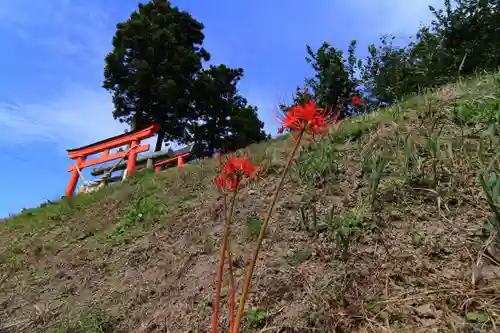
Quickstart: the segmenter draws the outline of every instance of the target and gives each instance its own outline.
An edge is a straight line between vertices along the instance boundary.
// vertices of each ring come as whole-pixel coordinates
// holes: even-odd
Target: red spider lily
[[[225,190],[227,186],[227,182],[225,177],[222,175],[220,175],[213,178],[213,181],[216,186],[217,187],[222,190]]]
[[[222,168],[221,174],[213,179],[214,184],[223,192],[227,190],[232,191],[238,188],[241,182],[242,178],[246,177],[250,178],[254,176],[255,170],[255,166],[250,162],[248,158],[244,157],[239,158],[237,157],[229,157],[226,162]]]
[[[295,139],[302,133],[308,133],[313,136],[317,134],[321,135],[327,133],[328,126],[325,117],[318,111],[323,111],[323,109],[318,107],[314,101],[310,101],[301,105],[292,107],[285,115],[282,120],[283,127],[295,132],[296,134],[294,138]]]
[[[353,105],[363,105],[364,103],[362,99],[358,96],[352,96],[352,100],[351,101]]]
[[[227,191],[228,190],[232,191],[237,187],[238,183],[236,178],[232,177],[228,177],[222,174],[218,176],[214,177],[213,181],[217,188],[218,188],[223,192]]]
[[[277,134],[282,134],[284,132],[285,128],[284,127],[280,127],[277,131]]]
[[[244,177],[253,177],[256,169],[247,157],[228,157],[224,165],[222,166],[221,173],[213,179],[214,184],[223,192],[232,191],[233,193],[231,208],[228,213],[226,197],[224,197],[224,204],[226,223],[226,229],[224,235],[223,245],[221,246],[221,250],[219,262],[219,267],[217,275],[216,294],[213,310],[212,325],[212,333],[217,333],[217,321],[220,302],[220,295],[226,251],[228,256],[230,268],[229,269],[231,290],[229,295],[230,299],[229,303],[230,313],[230,330],[231,332],[234,322],[235,294],[236,292],[234,285],[234,276],[232,272],[232,261],[230,252],[228,249],[229,243],[231,219],[234,201],[236,200],[237,191],[241,182]]]
[[[229,176],[232,175],[241,176],[252,177],[255,171],[255,166],[251,163],[247,157],[230,157],[227,161],[222,170],[222,173]]]

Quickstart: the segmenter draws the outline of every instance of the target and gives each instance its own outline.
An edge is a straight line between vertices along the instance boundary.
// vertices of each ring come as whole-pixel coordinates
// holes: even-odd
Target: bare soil
[[[397,155],[380,184],[374,213],[367,200],[368,190],[362,168],[363,153],[384,143],[396,148],[395,128],[422,138],[417,126],[418,117],[409,115],[394,126],[390,122],[377,120],[366,135],[357,141],[347,140],[338,147],[343,148],[341,170],[314,181],[287,180],[270,225],[252,283],[248,307],[265,313],[265,320],[258,321],[245,317],[245,332],[500,332],[500,268],[485,250],[484,225],[491,216],[477,181],[478,161],[465,158],[459,150],[441,164],[438,188],[403,183],[397,166],[403,155]],[[166,171],[158,178],[148,176],[143,180],[122,185],[103,194],[92,194],[96,200],[82,209],[70,207],[68,212],[48,207],[16,218],[17,228],[0,228],[0,268],[0,332],[208,332],[219,247],[223,230],[221,195],[209,183],[215,167],[209,161],[182,170]],[[240,192],[235,211],[232,250],[236,258],[235,274],[241,288],[246,262],[256,240],[249,228],[249,219],[264,217],[289,145],[287,140],[251,147],[252,156],[262,167],[259,180],[249,184]],[[303,205],[316,207],[321,222],[333,206],[335,217],[356,214],[371,226],[349,248],[346,258],[339,258],[339,246],[326,231],[313,232],[301,229],[299,208]],[[154,216],[129,217],[131,213],[159,203],[165,206]],[[220,326],[221,332],[227,331],[227,305],[224,299]],[[114,232],[116,225],[130,223],[124,233]],[[97,323],[91,331],[85,320]],[[448,135],[456,130],[452,127],[447,127]],[[104,319],[96,320],[98,310]]]

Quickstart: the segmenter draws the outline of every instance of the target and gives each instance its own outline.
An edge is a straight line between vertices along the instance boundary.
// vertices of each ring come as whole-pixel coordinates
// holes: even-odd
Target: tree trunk
[[[130,130],[131,132],[137,129],[137,118],[134,116],[131,121],[130,126]]]
[[[216,138],[212,137],[208,144],[207,151],[207,156],[212,157],[214,156],[215,150],[215,139]]]
[[[163,145],[163,142],[165,138],[165,134],[166,134],[164,130],[160,129],[157,135],[157,139],[154,152],[157,152],[161,150]]]
[[[136,130],[142,126],[141,122],[142,120],[142,115],[139,113],[135,113],[132,117],[130,125],[130,130],[132,131]]]

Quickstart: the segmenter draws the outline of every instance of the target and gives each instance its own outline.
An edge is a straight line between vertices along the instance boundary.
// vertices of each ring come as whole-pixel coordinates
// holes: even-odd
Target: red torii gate
[[[68,172],[72,172],[72,174],[64,196],[71,196],[76,188],[80,175],[80,171],[86,167],[92,166],[128,156],[127,165],[127,175],[131,176],[135,169],[137,153],[149,151],[150,147],[149,143],[145,145],[140,145],[141,140],[152,137],[160,128],[159,124],[154,124],[146,128],[133,131],[109,138],[80,148],[67,150],[69,158],[76,161],[75,165],[68,167]],[[129,144],[129,148],[126,151],[109,154],[110,150]],[[87,157],[102,152],[105,154],[97,158],[86,161]]]

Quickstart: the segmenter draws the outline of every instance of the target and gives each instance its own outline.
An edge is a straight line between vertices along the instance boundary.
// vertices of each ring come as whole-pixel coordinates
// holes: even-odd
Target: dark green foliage
[[[352,113],[353,109],[350,105],[350,98],[360,93],[359,86],[361,82],[356,76],[356,71],[361,65],[361,61],[355,57],[356,41],[352,40],[348,49],[348,56],[346,60],[343,51],[332,46],[325,42],[316,52],[307,44],[307,54],[306,61],[311,64],[315,74],[313,78],[306,79],[303,88],[298,87],[294,95],[292,105],[299,105],[311,99],[315,100],[319,106],[325,108],[325,113],[327,117],[332,110],[340,110],[340,119]],[[280,105],[280,109],[286,113],[291,106],[287,105]]]
[[[392,103],[397,99],[413,93],[418,93],[421,89],[435,87],[453,81],[461,75],[469,75],[479,70],[495,70],[500,64],[500,1],[470,0],[457,0],[453,7],[450,0],[444,0],[444,10],[437,10],[430,6],[430,10],[434,15],[434,19],[429,26],[421,27],[409,44],[403,47],[397,47],[392,44],[394,37],[384,36],[381,41],[382,45],[377,48],[372,44],[369,48],[369,54],[363,69],[363,78],[372,97],[383,103]]]
[[[184,122],[189,119],[197,118],[191,107],[191,96],[194,84],[194,76],[202,69],[202,60],[209,60],[209,53],[201,46],[204,40],[203,25],[191,17],[189,13],[181,11],[167,0],[155,0],[138,6],[138,10],[133,12],[128,20],[117,25],[117,30],[112,42],[113,50],[106,56],[103,87],[113,93],[113,101],[115,105],[114,118],[129,123],[133,122],[133,127],[142,127],[152,122],[160,123],[162,127],[157,144],[157,151],[161,146],[163,139],[178,141],[184,139],[185,131]]]
[[[435,16],[435,20],[433,24],[436,34],[440,36],[442,40],[442,47],[446,50],[448,63],[452,69],[456,72],[460,71],[464,75],[472,74],[479,69],[496,69],[500,64],[499,42],[500,34],[500,1],[496,0],[455,0],[456,9],[452,7],[450,0],[445,0],[445,10],[436,10],[430,7]]]
[[[344,60],[344,54],[341,50],[334,47],[325,42],[315,53],[308,44],[307,46],[308,57],[305,59],[311,65],[315,72],[314,78],[306,80],[307,84],[314,92],[314,96],[320,106],[338,108],[342,111],[341,117],[345,116],[347,112],[346,106],[348,105],[349,98],[359,94],[358,88],[360,81],[354,76],[358,65],[357,59],[354,54],[356,47],[356,41],[352,40],[348,49],[348,57]]]
[[[164,141],[174,141],[182,143],[196,143],[199,148],[199,155],[210,154],[215,150],[231,151],[244,147],[249,144],[267,139],[262,123],[257,116],[256,108],[248,105],[246,100],[238,94],[236,86],[243,75],[243,69],[231,69],[223,65],[203,69],[203,62],[209,60],[210,55],[202,46],[204,40],[203,25],[186,12],[181,11],[167,0],[154,0],[144,4],[140,4],[127,21],[118,24],[116,33],[113,39],[113,50],[106,56],[103,87],[112,93],[115,107],[113,114],[116,119],[130,124],[134,130],[156,122],[161,125],[155,150],[160,150]]]
[[[481,70],[496,70],[500,64],[500,0],[456,0],[453,6],[450,0],[444,0],[444,10],[437,10],[430,6],[430,10],[434,15],[434,20],[427,26],[421,26],[406,45],[395,45],[395,37],[391,35],[383,35],[378,45],[373,44],[368,47],[368,56],[363,60],[355,58],[356,41],[352,41],[348,50],[348,56],[345,60],[343,52],[325,42],[315,53],[308,45],[306,61],[311,64],[314,71],[314,77],[306,80],[306,87],[310,89],[312,95],[321,106],[327,105],[341,110],[341,117],[361,112],[366,112],[370,109],[389,105],[406,96],[421,92],[422,89],[436,87],[454,81],[460,76],[469,75]],[[349,105],[349,97],[360,94],[361,89],[365,98],[365,107],[354,109]],[[293,102],[297,103],[302,101],[299,88]],[[282,110],[286,110],[287,106],[282,106]]]
[[[377,47],[373,44],[368,47],[369,56],[367,58],[362,70],[362,75],[364,82],[365,89],[369,92],[372,97],[376,97],[379,104],[391,104],[396,101],[397,97],[401,95],[402,88],[400,84],[406,65],[407,49],[395,47],[393,44],[394,36],[383,36],[381,39],[381,45]]]
[[[269,139],[263,130],[264,123],[259,120],[256,108],[247,104],[246,100],[237,91],[237,84],[243,76],[243,68],[232,69],[222,65],[211,67],[199,73],[196,80],[194,100],[195,109],[198,116],[196,121],[192,122],[189,128],[191,135],[190,141],[197,144],[197,154],[201,156],[210,156],[216,151],[228,152],[243,148],[250,144]]]
[[[106,58],[104,87],[114,94],[115,118],[139,127],[155,122],[162,124],[156,148],[160,150],[163,140],[197,144],[196,154],[202,156],[211,155],[214,151],[229,152],[268,138],[258,117],[256,108],[249,105],[236,88],[243,75],[243,70],[239,68],[232,69],[222,65],[203,69],[203,63],[209,59],[209,54],[202,46],[204,38],[202,24],[166,0],[155,0],[139,6],[126,22],[118,24],[112,51]],[[395,37],[385,34],[378,45],[369,45],[369,55],[363,60],[356,57],[356,40],[351,41],[346,53],[325,42],[315,51],[308,45],[306,61],[311,64],[314,74],[295,91],[292,106],[314,98],[319,106],[340,111],[340,117],[366,112],[373,107],[389,105],[408,95],[455,80],[459,75],[468,75],[480,70],[496,69],[500,64],[500,0],[457,0],[452,7],[451,0],[444,0],[444,10],[430,9],[435,19],[427,26],[422,26],[406,45],[395,45]],[[354,107],[351,102],[351,96],[365,95],[365,106]],[[280,105],[281,110],[286,113],[291,105]]]

